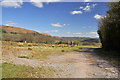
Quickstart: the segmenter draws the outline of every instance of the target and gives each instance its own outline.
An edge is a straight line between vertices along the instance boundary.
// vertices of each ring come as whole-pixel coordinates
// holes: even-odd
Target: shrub
[[[61,52],[65,52],[65,50],[61,50]]]
[[[28,43],[27,46],[32,46],[32,43]]]
[[[28,48],[28,50],[33,50],[30,48]]]
[[[24,46],[24,44],[22,43],[18,43],[18,46]]]

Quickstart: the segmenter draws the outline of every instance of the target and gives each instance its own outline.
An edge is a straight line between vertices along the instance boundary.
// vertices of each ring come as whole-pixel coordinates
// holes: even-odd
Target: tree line
[[[106,15],[99,20],[98,23],[98,32],[100,40],[102,44],[102,48],[108,51],[112,50],[119,51],[120,51],[120,1],[118,2],[107,3],[107,7],[110,9],[106,12]]]

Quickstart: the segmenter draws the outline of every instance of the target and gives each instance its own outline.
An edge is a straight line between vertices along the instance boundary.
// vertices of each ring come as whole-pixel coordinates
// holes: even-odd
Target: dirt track
[[[27,59],[11,57],[10,60],[4,62],[9,62],[15,64],[27,65],[29,66],[36,67],[40,67],[41,63],[43,67],[44,66],[48,66],[52,67],[56,70],[54,76],[54,78],[117,78],[118,76],[118,72],[116,68],[109,64],[110,63],[106,61],[101,58],[100,58],[93,53],[93,49],[83,49],[83,50],[76,52],[66,53],[66,54],[61,56],[53,55],[48,56],[49,58],[48,60],[40,61]]]
[[[78,52],[69,53],[62,56],[50,56],[49,55],[50,59],[49,61],[46,61],[50,64],[47,66],[52,66],[56,68],[57,69],[61,69],[64,71],[62,72],[57,71],[60,73],[57,73],[57,75],[55,75],[55,77],[74,78],[117,78],[118,76],[118,72],[116,68],[109,64],[110,63],[100,58],[93,53],[93,49],[84,49]]]

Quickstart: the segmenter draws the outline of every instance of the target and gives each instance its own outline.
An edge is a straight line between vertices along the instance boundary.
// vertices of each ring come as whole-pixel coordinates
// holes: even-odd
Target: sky
[[[6,2],[2,1],[0,5],[2,8],[2,25],[5,25],[19,27],[28,29],[36,31],[42,33],[47,33],[53,36],[66,37],[90,37],[94,38],[98,37],[97,32],[98,26],[97,28],[97,23],[105,14],[108,9],[105,2],[10,2]]]

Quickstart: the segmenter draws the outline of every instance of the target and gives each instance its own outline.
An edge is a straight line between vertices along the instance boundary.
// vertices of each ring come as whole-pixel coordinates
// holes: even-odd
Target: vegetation
[[[99,27],[98,32],[102,45],[102,48],[107,51],[111,50],[120,51],[120,1],[118,2],[109,3],[106,5],[110,8],[109,9],[106,14],[105,17],[102,18],[98,23],[98,29]]]
[[[120,59],[119,57],[120,55],[118,52],[114,51],[104,51],[103,49],[99,48],[98,48],[94,50],[95,53],[100,56],[106,60],[107,60],[111,63],[117,66],[118,68],[120,65],[120,61],[119,63]]]
[[[86,38],[82,37],[84,38],[80,37],[54,37],[48,34],[44,33],[39,33],[35,31],[30,30],[22,28],[15,27],[2,25],[0,26],[2,29],[2,33],[1,31],[2,37],[2,41],[6,41],[21,42],[25,42],[25,41],[29,43],[38,43],[53,44],[69,44],[78,45],[82,44],[80,42],[94,43],[98,43],[99,41],[99,39],[95,38]]]
[[[23,42],[27,41],[25,42],[38,43],[54,43],[56,41],[60,41],[61,39],[54,37],[51,36],[51,35],[44,33],[39,33],[35,31],[30,30],[22,28],[14,27],[10,26],[6,26],[2,25],[0,27],[2,27],[2,34],[1,32],[2,36],[2,41],[10,41],[19,42]]]
[[[48,55],[61,55],[65,53],[65,52],[78,51],[79,49],[91,47],[100,47],[100,44],[92,45],[84,45],[74,46],[62,44],[57,44],[59,45],[53,44],[43,44],[35,43],[31,43],[31,46],[30,46],[26,44],[30,44],[30,43],[26,43],[14,42],[6,41],[2,41],[2,53],[3,57],[5,55],[9,55],[7,54],[12,55],[13,55],[19,58],[35,59],[37,59],[41,60],[46,59]],[[22,53],[28,53],[28,55],[26,56],[23,55],[21,56]]]
[[[41,66],[43,67],[32,67],[23,65],[17,65],[9,63],[8,62],[12,59],[10,58],[12,57],[18,58],[23,58],[27,59],[32,60],[32,59],[40,61],[47,59],[49,59],[49,56],[54,55],[62,55],[66,53],[66,52],[77,51],[80,49],[84,48],[93,47],[97,47],[99,46],[91,45],[87,45],[81,46],[83,45],[78,46],[74,46],[68,45],[66,47],[66,44],[48,44],[32,43],[24,43],[16,42],[6,41],[2,41],[2,57],[4,58],[1,58],[7,62],[3,63],[2,68],[2,77],[5,78],[37,78],[52,77],[56,71],[53,67],[43,66],[41,62]],[[8,57],[10,56],[11,56],[11,57]]]
[[[96,47],[100,47],[100,43],[92,43],[95,42],[93,38],[93,42],[91,43],[89,42],[89,38],[87,38],[85,39],[86,41],[84,43],[84,37],[80,39],[83,39],[83,42],[78,39],[69,40],[65,40],[62,38],[58,37],[54,37],[48,34],[44,33],[39,33],[35,31],[29,30],[22,28],[7,26],[1,26],[2,28],[2,33],[1,31],[2,37],[2,59],[4,63],[3,62],[2,69],[3,70],[2,73],[3,74],[2,77],[5,78],[38,78],[51,77],[53,76],[55,71],[57,71],[52,67],[44,66],[43,67],[41,62],[40,66],[41,64],[41,67],[35,67],[22,65],[18,65],[19,63],[20,62],[16,60],[33,60],[42,61],[46,59],[49,59],[49,56],[58,55],[58,56],[61,55],[68,53],[68,52],[77,51],[84,48]],[[17,62],[14,63],[14,61],[15,61]],[[44,64],[46,64],[45,62]],[[13,63],[12,61],[13,60]]]
[[[36,68],[33,67],[21,65],[15,65],[10,63],[6,63],[6,62],[2,64],[2,78],[41,78],[48,77],[52,77],[52,76],[54,73],[54,69],[49,67],[44,68],[46,67],[34,67]]]
[[[84,42],[95,43],[93,42],[98,43],[99,43],[99,39],[98,38],[94,38],[82,37],[62,37],[63,40],[70,41],[75,41]]]

